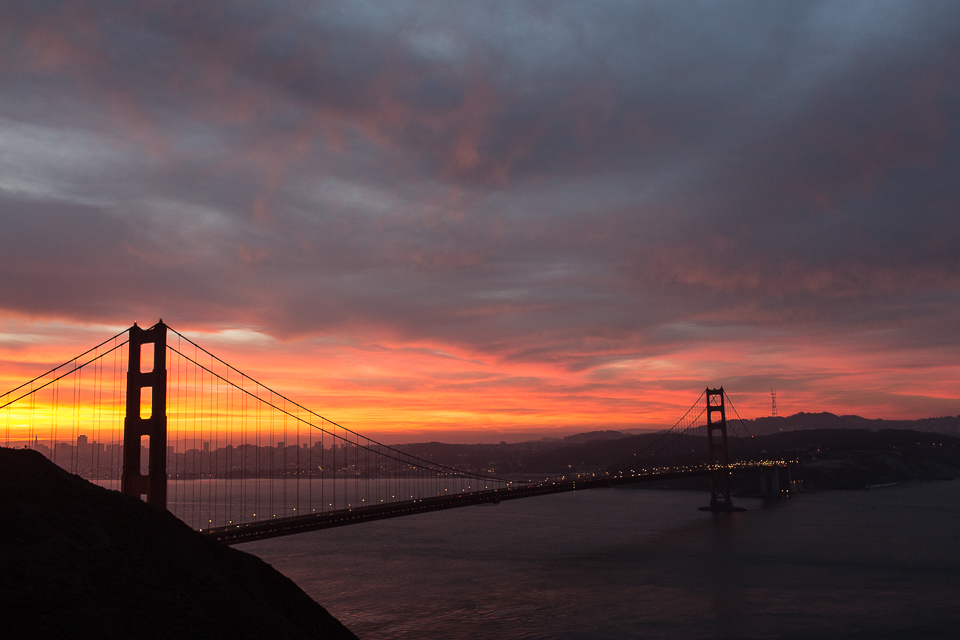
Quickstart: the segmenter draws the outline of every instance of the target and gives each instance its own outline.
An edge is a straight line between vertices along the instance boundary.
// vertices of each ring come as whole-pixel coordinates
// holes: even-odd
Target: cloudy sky
[[[249,372],[349,427],[390,438],[482,441],[672,424],[706,386],[725,385],[744,418],[770,414],[770,387],[777,387],[780,414],[820,410],[892,418],[960,415],[960,6],[955,2],[303,2],[45,1],[0,4],[0,378],[6,388],[132,323],[163,320]]]

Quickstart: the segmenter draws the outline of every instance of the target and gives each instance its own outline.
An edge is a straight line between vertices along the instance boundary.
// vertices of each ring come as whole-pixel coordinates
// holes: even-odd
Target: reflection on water
[[[895,487],[872,491],[811,494],[766,507],[757,500],[741,500],[745,514],[711,514],[695,510],[708,498],[702,493],[620,489],[577,492],[407,517],[240,545],[285,573],[365,640],[393,638],[474,639],[501,638],[559,639],[652,638],[849,638],[952,637],[960,618],[955,602],[960,594],[960,481]]]

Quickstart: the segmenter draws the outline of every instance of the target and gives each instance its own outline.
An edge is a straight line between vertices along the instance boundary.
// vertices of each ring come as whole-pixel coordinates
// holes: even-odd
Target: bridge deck
[[[515,487],[395,502],[383,505],[342,509],[320,513],[212,528],[202,532],[210,537],[230,545],[288,535],[428,512],[482,504],[496,504],[501,501],[559,493],[673,479],[685,477],[706,476],[717,473],[716,469],[706,468],[691,470],[609,477],[573,479],[533,484]]]

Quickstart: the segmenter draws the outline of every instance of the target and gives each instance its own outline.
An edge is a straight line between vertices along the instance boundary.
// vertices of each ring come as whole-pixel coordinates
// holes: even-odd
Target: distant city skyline
[[[170,479],[196,479],[210,477],[229,478],[256,477],[259,468],[261,477],[315,476],[319,477],[352,476],[368,471],[366,461],[352,455],[355,445],[348,442],[325,440],[305,441],[300,443],[279,441],[272,443],[230,442],[226,436],[222,441],[187,439],[167,442],[166,469]],[[90,479],[119,480],[122,468],[123,446],[121,442],[104,443],[89,439],[86,435],[79,435],[75,442],[66,441],[42,442],[38,438],[28,446],[67,470]],[[148,463],[148,447],[141,445],[141,467],[146,470]]]

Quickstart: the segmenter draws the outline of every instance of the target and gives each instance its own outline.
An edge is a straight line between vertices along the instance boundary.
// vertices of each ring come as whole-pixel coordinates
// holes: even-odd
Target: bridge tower
[[[725,396],[723,386],[718,389],[706,388],[708,463],[713,467],[722,467],[722,471],[711,474],[711,496],[710,505],[703,509],[713,511],[740,511],[741,509],[733,506],[730,495],[727,425],[724,400]]]
[[[126,391],[126,413],[124,421],[123,465],[121,479],[121,492],[139,498],[146,495],[149,504],[166,509],[167,483],[166,458],[166,385],[167,381],[166,360],[166,338],[167,328],[161,320],[151,329],[141,329],[136,323],[129,329],[127,386]],[[153,370],[148,372],[141,371],[141,347],[153,344]],[[148,475],[141,474],[141,439],[144,435],[148,437]],[[142,417],[141,397],[143,388],[150,388],[150,408],[149,417]]]

